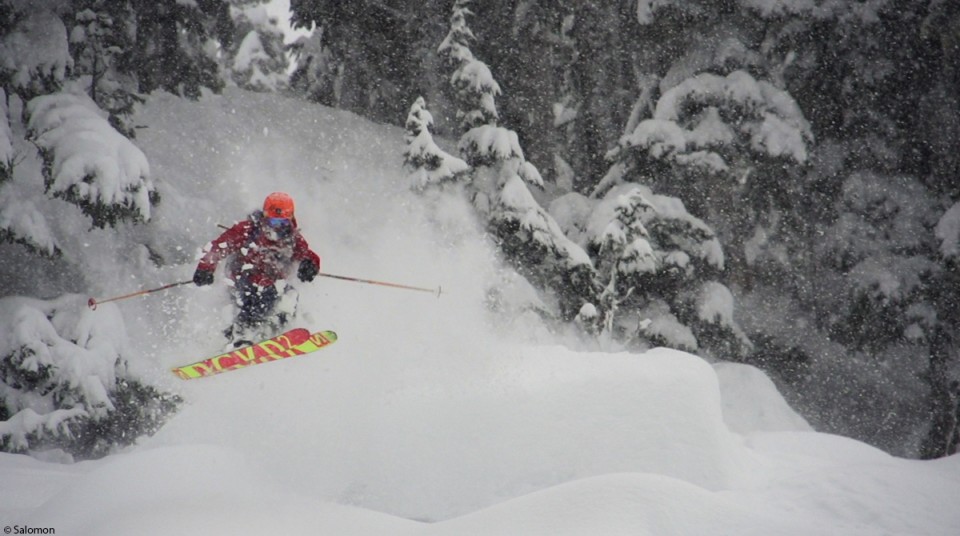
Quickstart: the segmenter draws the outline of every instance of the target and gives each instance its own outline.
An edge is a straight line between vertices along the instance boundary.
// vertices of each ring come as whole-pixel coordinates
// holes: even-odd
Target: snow
[[[951,258],[960,255],[960,203],[956,203],[949,209],[945,212],[938,222],[935,230],[935,234],[940,243],[940,252],[946,258]]]
[[[452,79],[456,87],[468,90],[474,93],[490,96],[496,96],[501,93],[501,89],[495,80],[488,66],[484,63],[478,60],[464,62],[452,75]]]
[[[257,31],[251,30],[243,39],[237,51],[233,64],[235,70],[242,71],[251,68],[251,64],[256,61],[269,60],[269,55],[265,52]]]
[[[757,153],[777,157],[789,157],[800,163],[806,162],[808,155],[807,144],[812,138],[812,130],[797,104],[789,94],[765,81],[759,81],[744,70],[736,70],[725,76],[704,72],[689,77],[666,90],[657,102],[653,118],[640,122],[633,133],[621,140],[621,146],[639,146],[648,150],[654,158],[670,157],[687,149],[710,149],[729,145],[737,139],[737,132],[723,120],[723,112],[717,105],[736,112],[741,118],[735,126],[749,136],[751,148]],[[720,156],[713,153],[689,160],[679,160],[683,163],[695,163],[713,171],[723,171],[728,167]],[[686,109],[691,107],[704,109],[688,118]]]
[[[699,346],[696,338],[691,329],[682,323],[671,313],[668,304],[658,300],[640,312],[641,317],[646,317],[643,331],[649,336],[657,340],[661,340],[672,347],[685,349],[692,352],[697,350]]]
[[[56,194],[73,196],[96,205],[121,205],[136,213],[142,221],[150,218],[150,194],[154,189],[150,176],[150,168],[145,154],[135,145],[111,126],[100,109],[86,94],[64,91],[35,98],[28,103],[29,122],[28,126],[36,144],[40,149],[52,153],[51,173],[49,189]]]
[[[27,200],[20,199],[13,195],[13,187],[0,188],[0,231],[12,232],[14,236],[23,237],[41,252],[52,255],[57,251],[58,246],[45,219],[37,210],[33,203]]]
[[[507,279],[486,239],[466,225],[447,235],[433,225],[399,163],[405,146],[403,130],[371,124],[350,114],[279,97],[232,90],[191,103],[160,92],[151,96],[137,122],[148,126],[138,138],[165,195],[153,214],[151,247],[176,263],[159,269],[132,253],[106,256],[94,274],[138,273],[138,280],[113,278],[114,283],[182,279],[192,274],[196,252],[217,233],[216,223],[240,219],[273,190],[287,190],[297,199],[299,224],[331,273],[445,288],[441,297],[320,278],[299,286],[301,323],[310,327],[336,329],[340,341],[320,353],[190,382],[176,380],[167,368],[216,350],[229,308],[222,276],[211,288],[186,287],[97,309],[107,322],[123,321],[132,335],[132,369],[186,398],[186,405],[154,437],[100,460],[68,465],[18,455],[0,454],[0,526],[54,527],[58,534],[233,534],[560,535],[843,534],[954,535],[960,523],[954,502],[960,491],[960,456],[926,462],[897,459],[853,440],[810,431],[760,371],[739,365],[715,364],[677,350],[657,349],[640,354],[579,350],[528,337],[536,320],[528,316],[497,320],[485,310],[491,284]],[[75,335],[94,345],[93,331],[79,322]],[[644,194],[659,210],[670,211],[669,202]],[[91,234],[92,250],[111,252]],[[569,200],[571,213],[584,200]]]
[[[68,49],[67,30],[60,18],[54,13],[45,9],[30,9],[22,12],[29,14],[0,39],[0,70],[9,71],[11,87],[36,90],[32,86],[34,78],[62,81],[67,69],[72,68],[72,61]]]
[[[262,6],[267,17],[275,19],[278,27],[284,35],[284,43],[287,44],[293,43],[302,37],[308,37],[313,33],[313,29],[294,29],[291,25],[290,0],[270,0]],[[251,9],[247,9],[247,15],[249,18]],[[255,22],[265,22],[261,20]]]
[[[700,296],[697,313],[700,318],[707,322],[719,323],[725,325],[730,326],[734,325],[733,315],[734,305],[734,299],[732,294],[728,288],[722,284],[717,282],[706,282],[700,292]]]
[[[687,141],[683,130],[674,121],[658,119],[643,120],[632,133],[621,140],[621,144],[627,147],[638,146],[647,149],[656,159],[685,149]]]
[[[442,150],[434,141],[430,131],[433,124],[433,117],[427,109],[424,97],[418,97],[412,106],[407,118],[406,125],[408,146],[403,155],[405,165],[412,169],[409,180],[412,188],[418,191],[423,191],[430,187],[438,187],[442,184],[463,178],[469,167],[466,162]]]
[[[506,160],[516,158],[523,159],[524,155],[516,133],[512,130],[488,124],[484,124],[473,128],[463,134],[458,145],[461,154],[468,154],[468,160],[475,158],[494,160]]]

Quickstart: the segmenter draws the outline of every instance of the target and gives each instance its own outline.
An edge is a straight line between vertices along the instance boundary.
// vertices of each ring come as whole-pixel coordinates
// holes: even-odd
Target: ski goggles
[[[292,231],[292,221],[288,218],[267,218],[266,221],[267,225],[272,229],[276,231],[278,236],[283,237],[289,236]]]
[[[269,226],[276,229],[280,229],[287,228],[292,226],[292,221],[288,218],[268,218],[267,222]]]

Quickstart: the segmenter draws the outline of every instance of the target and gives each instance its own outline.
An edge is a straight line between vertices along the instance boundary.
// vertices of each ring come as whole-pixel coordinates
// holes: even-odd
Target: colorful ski
[[[194,379],[271,361],[283,359],[316,351],[336,341],[338,336],[332,331],[323,331],[311,334],[307,329],[297,328],[258,343],[191,364],[171,369],[177,376],[183,379]]]

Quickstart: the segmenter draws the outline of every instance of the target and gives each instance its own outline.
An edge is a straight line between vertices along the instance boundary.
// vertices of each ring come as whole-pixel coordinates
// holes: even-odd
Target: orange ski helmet
[[[266,218],[283,218],[292,219],[294,216],[294,202],[291,196],[282,192],[275,192],[270,194],[265,198],[263,206],[263,212]]]

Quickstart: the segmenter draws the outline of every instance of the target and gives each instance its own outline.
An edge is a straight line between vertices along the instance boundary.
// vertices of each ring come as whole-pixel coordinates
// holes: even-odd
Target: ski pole
[[[435,293],[439,297],[442,292],[442,287],[438,286],[437,289],[418,287],[387,282],[349,277],[324,273],[318,273],[317,275],[325,277],[349,281],[390,287],[417,291]],[[218,223],[217,226],[223,229],[229,229],[228,226]]]
[[[161,291],[188,284],[193,284],[193,280],[188,280],[174,283],[152,289],[140,291],[124,295],[101,300],[97,300],[91,297],[88,301],[88,305],[92,310],[96,310],[97,305],[104,303],[116,301],[144,295]]]
[[[365,279],[343,276],[325,273],[318,273],[319,276],[354,282],[384,286],[395,288],[426,292],[435,293],[439,297],[442,292],[442,287],[438,286],[437,289],[412,286],[388,282]]]

